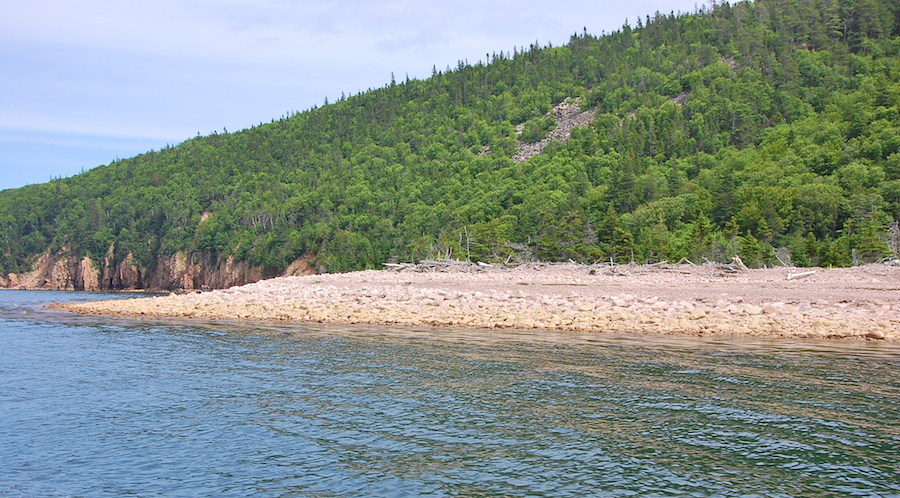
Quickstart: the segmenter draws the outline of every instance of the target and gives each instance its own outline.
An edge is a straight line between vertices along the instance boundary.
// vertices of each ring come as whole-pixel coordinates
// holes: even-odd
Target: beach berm
[[[424,268],[411,265],[382,270],[276,278],[229,289],[189,294],[51,305],[53,309],[82,313],[143,318],[179,318],[381,325],[521,329],[542,329],[550,331],[602,332],[870,340],[900,342],[900,267],[880,265],[833,269],[780,268],[728,272],[720,266],[670,265],[625,265],[602,267],[568,264],[529,263],[511,266],[455,264]]]

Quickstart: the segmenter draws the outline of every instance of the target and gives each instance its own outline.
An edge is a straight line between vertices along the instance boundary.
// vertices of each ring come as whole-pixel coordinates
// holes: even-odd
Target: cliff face
[[[247,261],[235,262],[233,257],[229,257],[223,262],[213,263],[207,253],[198,254],[189,257],[183,253],[177,253],[169,258],[158,262],[156,270],[148,278],[148,288],[159,289],[175,289],[188,290],[228,288],[232,286],[255,282],[262,279],[262,272],[260,267],[251,267]]]
[[[70,256],[66,247],[54,254],[48,250],[39,256],[32,266],[31,271],[20,274],[11,273],[0,276],[0,288],[38,290],[73,290],[96,291],[123,290],[183,290],[218,289],[255,282],[262,279],[262,271],[260,267],[251,266],[247,261],[235,262],[233,256],[221,261],[211,262],[208,252],[191,255],[178,253],[156,262],[155,268],[150,269],[142,268],[130,253],[120,262],[115,261],[114,248],[110,247],[98,266],[89,258],[85,257],[80,259]],[[297,259],[284,272],[284,276],[307,275],[317,273],[310,263],[315,257],[308,255]]]
[[[90,283],[97,279],[92,273],[93,268],[88,259],[88,264],[84,265],[79,261],[70,262],[68,258],[61,258],[47,250],[36,259],[30,272],[19,274],[10,273],[5,277],[4,281],[0,281],[7,288],[43,289],[54,290],[76,290],[76,288],[84,288],[85,276]]]

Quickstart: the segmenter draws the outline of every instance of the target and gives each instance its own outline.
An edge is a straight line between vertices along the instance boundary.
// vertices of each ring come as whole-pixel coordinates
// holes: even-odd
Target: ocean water
[[[40,309],[47,302],[99,298],[98,294],[0,291],[0,496],[836,496],[900,496],[900,346],[875,342],[779,341],[443,329],[410,329],[181,321],[136,321],[69,315]]]

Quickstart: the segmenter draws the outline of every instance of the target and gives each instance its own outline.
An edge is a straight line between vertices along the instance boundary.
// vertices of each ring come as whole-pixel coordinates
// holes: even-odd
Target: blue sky
[[[594,34],[617,29],[624,21],[656,12],[693,11],[699,3],[694,0],[570,1],[495,0],[440,2],[389,0],[326,2],[278,0],[245,0],[67,1],[35,0],[28,2],[5,1],[0,19],[0,181],[0,190],[76,174],[92,167],[223,129],[235,131],[334,99],[389,83],[392,71],[397,77],[428,78],[433,67],[455,66],[458,60],[482,61],[486,53],[504,51],[534,42],[562,44],[585,27]]]

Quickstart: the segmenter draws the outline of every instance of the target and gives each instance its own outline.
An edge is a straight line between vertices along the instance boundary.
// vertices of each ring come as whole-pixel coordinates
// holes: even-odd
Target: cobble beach
[[[774,337],[900,341],[900,267],[879,265],[836,269],[781,268],[728,272],[719,267],[684,265],[657,267],[630,265],[599,269],[578,265],[525,264],[512,267],[449,265],[439,271],[417,271],[413,268],[276,278],[229,289],[190,294],[51,305],[53,309],[82,313],[131,317],[304,322],[375,325],[521,329],[560,331]]]

